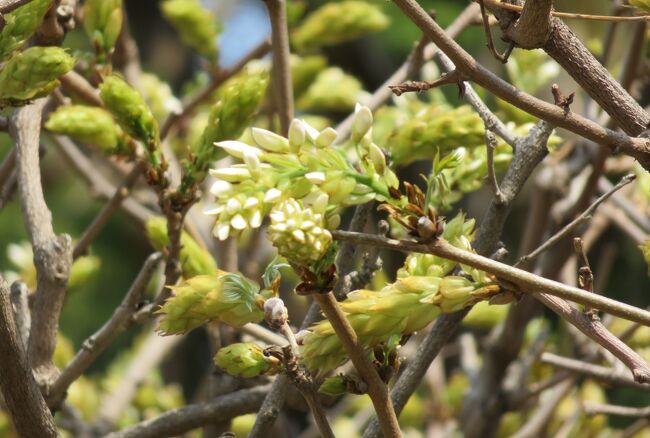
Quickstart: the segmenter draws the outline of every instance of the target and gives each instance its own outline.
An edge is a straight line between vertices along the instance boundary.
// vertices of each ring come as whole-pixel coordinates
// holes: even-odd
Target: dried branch
[[[541,362],[555,366],[562,369],[567,370],[584,375],[614,386],[620,386],[639,389],[646,391],[650,391],[650,385],[638,383],[626,372],[621,372],[614,369],[596,365],[579,360],[564,357],[548,352],[543,352],[540,358]]]
[[[420,92],[432,89],[447,84],[457,84],[459,88],[459,95],[463,96],[465,92],[462,84],[465,79],[457,69],[455,69],[448,73],[444,73],[437,80],[431,81],[411,81],[396,85],[388,86],[396,97],[408,92]]]
[[[620,180],[618,184],[602,195],[582,213],[572,221],[556,233],[531,253],[521,257],[517,263],[516,266],[529,262],[533,260],[547,249],[563,239],[576,227],[590,218],[592,213],[597,209],[599,205],[609,198],[612,194],[631,182],[637,177],[633,174],[628,174]]]
[[[34,249],[34,261],[37,271],[37,286],[32,315],[31,333],[28,352],[30,363],[37,374],[37,380],[43,379],[43,383],[50,381],[57,372],[52,362],[52,356],[55,349],[59,318],[65,295],[65,290],[72,262],[72,248],[70,236],[64,234],[56,237],[52,225],[52,215],[45,202],[41,182],[39,147],[41,115],[46,99],[39,99],[32,104],[16,110],[10,124],[10,133],[14,141],[17,152],[17,161],[18,183],[24,220],[26,228]]]
[[[381,428],[385,437],[402,437],[395,412],[389,396],[387,387],[381,379],[377,371],[372,364],[363,347],[358,341],[357,336],[337,302],[332,292],[324,294],[314,294],[314,298],[333,327],[355,368],[368,386],[368,394],[372,401]]]
[[[68,388],[109,345],[119,334],[127,328],[153,274],[162,259],[162,253],[153,253],[148,257],[126,295],[109,320],[96,332],[84,341],[81,349],[66,366],[57,380],[52,386],[49,398],[51,405],[57,406],[65,395]]]
[[[542,119],[556,126],[565,128],[594,142],[611,147],[615,145],[623,152],[637,159],[645,167],[650,168],[650,140],[630,137],[605,128],[594,122],[573,113],[565,114],[563,110],[554,105],[538,99],[512,86],[478,63],[439,27],[435,22],[419,5],[415,0],[394,0],[395,4],[443,51],[447,54],[455,65],[468,79],[477,83],[498,97],[533,115]],[[642,131],[650,117],[645,111],[637,122],[618,120],[630,116],[630,111],[637,115],[637,110],[626,105],[613,111],[613,116],[623,127],[632,125],[636,128],[629,131],[631,135],[636,135]],[[582,63],[579,68],[583,77],[590,70]],[[617,98],[608,105],[611,110],[612,102],[620,102],[620,98]],[[644,120],[643,127],[637,125]],[[624,95],[628,94],[623,90],[619,90]],[[548,39],[552,41],[556,37]],[[566,50],[562,49],[565,55]],[[580,84],[586,88],[585,84]]]
[[[105,438],[158,438],[162,436],[177,436],[213,421],[215,417],[222,419],[228,419],[249,413],[257,412],[266,394],[269,390],[270,384],[242,390],[201,403],[188,405],[184,407],[171,410],[164,413],[157,417],[142,422],[119,431],[108,434]]]
[[[0,357],[4,358],[0,362],[0,387],[8,413],[19,436],[30,437],[42,437],[46,438],[59,436],[52,416],[45,402],[32,373],[24,350],[17,334],[11,307],[9,286],[1,275],[0,278]]]
[[[273,76],[275,99],[275,107],[280,119],[280,133],[285,136],[288,134],[289,126],[293,117],[294,110],[293,89],[291,77],[290,60],[290,52],[285,0],[263,0],[269,12],[272,32]]]

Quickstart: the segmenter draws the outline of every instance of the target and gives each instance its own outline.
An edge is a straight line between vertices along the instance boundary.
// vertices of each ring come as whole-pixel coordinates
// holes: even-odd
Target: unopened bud
[[[320,148],[324,148],[330,146],[336,139],[338,134],[333,128],[329,127],[319,133],[319,134],[316,138],[315,142],[316,146]]]
[[[262,148],[272,152],[284,153],[289,152],[289,141],[279,135],[267,130],[259,128],[252,128],[251,131],[254,141]]]
[[[306,138],[306,131],[304,126],[302,122],[298,119],[294,119],[291,123],[289,129],[288,138],[290,150],[295,153],[299,151],[302,146],[305,142]]]
[[[355,143],[359,143],[363,139],[367,132],[371,129],[373,122],[373,117],[372,113],[368,107],[357,104],[355,109],[355,113],[352,126],[352,139]]]
[[[380,148],[374,143],[370,143],[368,148],[369,152],[369,156],[376,170],[380,175],[383,174],[386,168],[386,160],[384,155]]]
[[[264,305],[264,309],[265,319],[271,328],[276,329],[276,330],[283,326],[288,320],[288,312],[283,300],[277,297],[273,297],[266,300]]]

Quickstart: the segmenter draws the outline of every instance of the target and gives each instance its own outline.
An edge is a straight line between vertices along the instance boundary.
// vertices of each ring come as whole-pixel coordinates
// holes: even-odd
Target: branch
[[[532,49],[542,46],[547,41],[551,34],[551,22],[552,0],[527,0],[524,5],[520,16],[512,26],[511,30],[507,35],[511,40],[516,42],[519,47]]]
[[[650,139],[632,138],[612,130],[606,129],[598,124],[572,112],[568,114],[553,104],[543,101],[523,92],[500,78],[478,63],[439,27],[435,22],[419,5],[415,0],[393,0],[396,5],[435,43],[445,52],[460,71],[470,80],[475,82],[488,90],[496,96],[537,117],[545,120],[553,125],[567,129],[597,143],[611,147],[616,146],[623,152],[639,160],[644,167],[650,168]],[[645,122],[642,127],[630,134],[636,135],[645,129]],[[580,67],[583,76],[587,70],[583,63]],[[650,122],[650,117],[644,111],[643,119]],[[622,121],[621,126],[629,125],[629,122]],[[626,112],[625,117],[630,117]]]
[[[117,336],[127,328],[133,316],[151,278],[163,257],[161,253],[154,253],[148,257],[126,295],[109,320],[96,332],[84,341],[81,349],[67,365],[57,380],[52,386],[49,398],[52,405],[57,406],[65,395],[68,388],[109,345]]]
[[[4,401],[12,422],[19,436],[30,437],[42,437],[46,438],[59,436],[52,416],[45,402],[32,373],[24,350],[17,335],[11,308],[9,286],[1,275],[0,277],[0,358],[0,387]]]
[[[519,287],[522,292],[530,293],[536,295],[542,292],[585,305],[589,305],[622,318],[641,323],[650,326],[650,312],[617,301],[595,293],[588,293],[581,289],[570,286],[532,274],[528,272],[482,256],[455,247],[443,239],[439,239],[431,243],[419,243],[414,241],[394,239],[368,234],[336,230],[331,233],[335,240],[346,241],[375,245],[384,248],[407,252],[427,253],[468,265],[491,274],[510,283]]]
[[[638,408],[639,407],[631,407],[607,404],[601,404],[588,401],[584,403],[584,411],[587,416],[593,416],[603,414],[630,417],[650,417],[650,406]]]
[[[572,13],[556,11],[552,11],[551,16],[560,18],[579,19],[596,21],[617,22],[629,22],[650,21],[650,16],[646,15],[632,16],[609,16]],[[496,0],[482,0],[491,6],[510,11],[521,12],[524,8],[521,6],[507,3]]]
[[[80,256],[86,254],[90,245],[109,220],[117,211],[121,207],[122,203],[130,194],[132,188],[135,184],[145,168],[145,163],[141,161],[134,165],[132,169],[122,182],[120,186],[116,189],[114,194],[97,215],[79,239],[73,250],[73,259],[77,259]]]
[[[11,286],[10,297],[17,335],[25,352],[28,349],[29,335],[31,323],[31,316],[29,308],[29,289],[25,283],[21,281],[15,281]]]
[[[31,365],[37,374],[37,380],[43,377],[47,383],[56,371],[51,359],[55,349],[59,318],[65,295],[65,291],[72,261],[71,238],[67,235],[56,236],[52,226],[52,215],[45,202],[41,181],[39,150],[41,115],[46,99],[39,99],[32,104],[16,110],[10,124],[10,133],[14,141],[17,152],[17,161],[18,183],[24,220],[26,228],[34,249],[34,262],[37,272],[37,283],[35,299],[33,307],[31,333],[28,351]]]
[[[532,261],[544,251],[563,239],[576,227],[590,218],[592,213],[597,209],[600,204],[606,200],[617,191],[631,182],[635,180],[636,176],[633,174],[628,174],[620,180],[618,184],[602,195],[581,214],[547,240],[530,254],[522,256],[517,263],[516,266]]]
[[[222,419],[228,419],[257,411],[270,387],[270,384],[249,389],[240,390],[233,393],[216,398],[207,402],[189,405],[168,411],[155,418],[147,420],[119,431],[108,434],[105,438],[158,438],[164,436],[177,436],[213,421],[215,417]]]
[[[280,121],[280,133],[284,136],[288,135],[289,126],[293,118],[294,111],[293,90],[290,65],[290,53],[285,0],[263,0],[268,8],[272,31],[273,75],[274,89],[276,101],[276,109],[278,113]]]
[[[610,368],[596,365],[586,362],[556,355],[552,353],[544,352],[540,358],[540,362],[552,365],[559,368],[582,374],[613,386],[621,387],[620,386],[650,391],[650,385],[638,383],[627,373],[621,372]]]

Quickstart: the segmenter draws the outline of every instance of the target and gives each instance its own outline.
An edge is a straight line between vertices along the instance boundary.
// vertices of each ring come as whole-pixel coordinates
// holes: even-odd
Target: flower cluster
[[[412,333],[425,327],[441,312],[453,312],[498,294],[501,290],[492,278],[483,272],[468,268],[453,274],[456,263],[436,256],[423,254],[412,254],[407,259],[404,266],[400,271],[396,282],[389,284],[379,291],[363,290],[354,291],[340,304],[361,343],[367,347],[373,347],[395,335]],[[341,343],[329,321],[325,320],[314,325],[302,338],[301,352],[303,360],[308,368],[321,374],[328,372],[345,361],[346,355]],[[473,221],[465,221],[463,215],[459,215],[447,224],[442,236],[452,244],[466,250],[471,250],[470,240],[472,236]]]
[[[301,201],[303,206],[315,208],[315,212],[324,214],[327,229],[338,225],[337,208],[364,203],[374,199],[386,201],[391,199],[391,189],[396,189],[399,181],[387,165],[384,155],[380,148],[370,140],[372,121],[372,114],[368,108],[358,106],[353,126],[353,138],[356,148],[356,160],[352,155],[351,148],[333,147],[338,133],[331,127],[318,131],[303,120],[293,120],[287,138],[260,128],[252,128],[252,138],[257,146],[253,146],[237,141],[223,141],[215,144],[234,158],[243,161],[229,167],[210,170],[210,174],[217,179],[210,191],[216,198],[215,205],[206,208],[205,213],[217,217],[214,233],[221,241],[246,228],[258,228],[264,218],[276,204],[291,198]]]
[[[121,30],[124,17],[123,18],[122,0],[88,0],[84,2],[83,8],[84,18],[83,22],[85,30],[91,39],[98,53],[98,58],[102,61],[112,52]]]
[[[46,13],[52,4],[52,0],[33,0],[21,6],[6,14],[2,17],[5,23],[0,33],[0,61],[5,61],[16,49],[20,48],[39,27]]]

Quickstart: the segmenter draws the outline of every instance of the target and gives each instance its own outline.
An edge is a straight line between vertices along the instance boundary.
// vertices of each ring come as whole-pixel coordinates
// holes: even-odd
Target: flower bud
[[[263,349],[256,344],[252,343],[235,343],[220,349],[214,358],[215,364],[233,376],[249,378],[264,375],[269,375],[276,374],[279,370],[280,363],[278,359],[265,356]]]
[[[283,137],[270,131],[255,127],[251,129],[252,136],[255,142],[262,148],[272,152],[284,153],[289,152],[289,141]]]
[[[2,18],[5,24],[0,33],[0,62],[4,62],[17,49],[38,29],[42,22],[44,16],[52,4],[52,0],[32,0],[8,13],[4,14]]]
[[[373,164],[375,169],[379,175],[383,175],[386,169],[386,160],[384,155],[380,148],[374,143],[370,143],[368,149],[370,158]]]
[[[326,176],[324,172],[320,172],[319,171],[315,172],[312,172],[305,174],[305,178],[314,184],[319,185],[326,181]]]
[[[74,65],[74,58],[63,49],[58,47],[47,47],[33,46],[22,52],[14,54],[4,65],[0,73],[0,101],[10,104],[33,99],[47,94],[59,84],[57,78],[72,69]]]
[[[179,34],[183,42],[214,63],[217,58],[217,38],[219,31],[219,27],[217,23],[217,19],[211,11],[203,6],[199,0],[165,0],[161,5],[161,9],[165,18],[169,21]]]
[[[297,153],[305,142],[306,140],[306,131],[304,126],[302,122],[298,119],[294,119],[291,123],[289,128],[288,139],[291,152]]]
[[[339,375],[326,378],[321,385],[318,390],[320,393],[333,396],[337,396],[345,394],[347,392],[347,388],[346,379],[342,376]]]
[[[83,22],[85,30],[93,42],[94,46],[98,48],[102,51],[102,55],[107,55],[113,50],[121,29],[123,20],[122,4],[122,0],[88,0],[84,2],[83,8],[84,18]]]
[[[252,175],[258,176],[260,172],[261,164],[259,157],[255,154],[248,151],[246,151],[243,158],[246,165]]]
[[[273,297],[266,300],[264,304],[264,308],[265,320],[271,328],[276,329],[280,329],[288,320],[288,311],[283,302],[279,297]]]
[[[243,159],[245,153],[252,154],[258,156],[262,154],[261,150],[253,146],[248,145],[239,141],[227,140],[225,141],[215,142],[214,145],[226,151],[230,155],[237,158]]]
[[[361,105],[357,103],[356,105],[354,118],[353,119],[351,135],[354,143],[359,143],[363,139],[367,132],[371,129],[373,122],[373,117],[372,113],[368,107]]]
[[[251,173],[247,168],[235,167],[227,167],[229,168],[212,169],[211,168],[209,172],[211,176],[215,177],[228,182],[239,182],[244,181],[251,178]]]
[[[329,127],[319,133],[319,134],[316,138],[315,142],[316,146],[320,148],[324,148],[330,146],[336,139],[338,134],[333,128]]]

